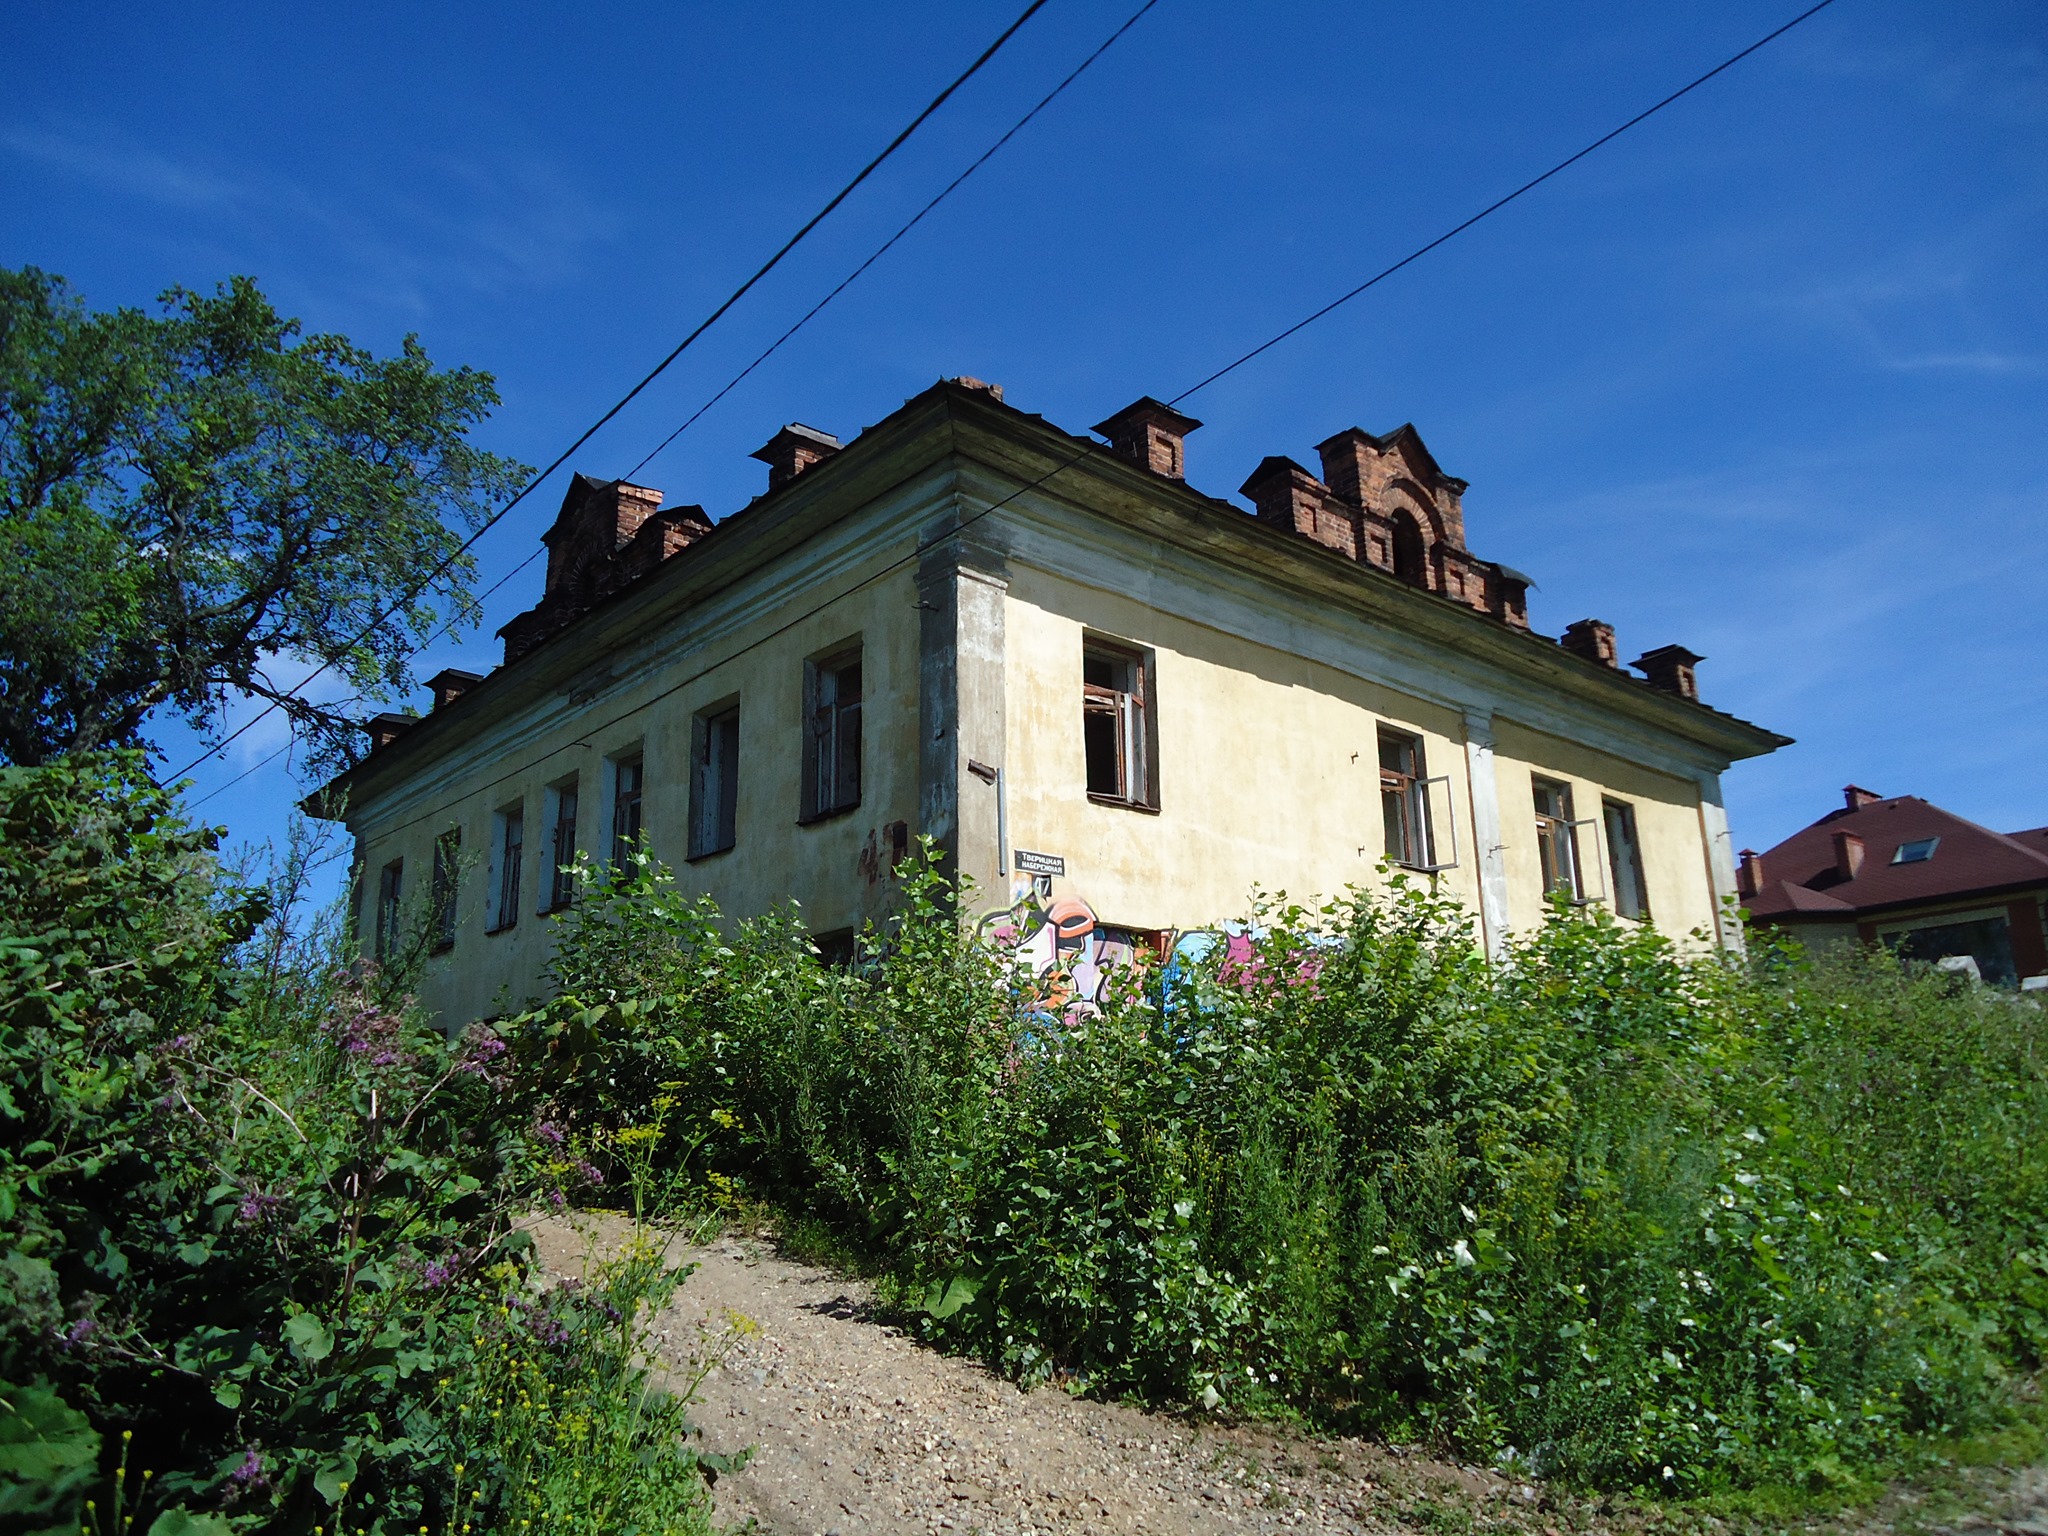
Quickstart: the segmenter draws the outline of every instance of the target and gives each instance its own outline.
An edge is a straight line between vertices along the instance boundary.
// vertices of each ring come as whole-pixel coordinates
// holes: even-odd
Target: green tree
[[[335,335],[302,336],[247,277],[234,277],[210,296],[175,287],[161,297],[161,314],[89,311],[62,278],[31,268],[0,271],[0,760],[34,765],[66,752],[141,744],[151,713],[168,708],[203,724],[236,691],[277,703],[322,758],[352,755],[353,727],[337,708],[293,691],[303,672],[323,662],[340,683],[371,699],[409,688],[408,655],[446,615],[474,613],[461,539],[525,473],[523,466],[472,446],[467,436],[499,400],[491,376],[468,368],[437,369],[412,335],[398,355],[381,359]]]

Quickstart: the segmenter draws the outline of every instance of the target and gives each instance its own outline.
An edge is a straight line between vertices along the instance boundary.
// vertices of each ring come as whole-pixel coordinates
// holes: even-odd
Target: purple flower
[[[244,1194],[237,1207],[237,1217],[243,1224],[254,1225],[266,1222],[286,1204],[284,1198],[258,1189],[252,1189]]]
[[[543,1120],[535,1123],[534,1132],[537,1139],[549,1146],[560,1147],[566,1142],[566,1136],[562,1129],[552,1122]]]
[[[60,1333],[60,1342],[64,1348],[75,1348],[84,1344],[96,1331],[96,1321],[90,1317],[80,1317]]]
[[[443,1259],[432,1260],[422,1270],[421,1283],[423,1288],[429,1290],[439,1290],[450,1284],[460,1271],[460,1255],[456,1254]]]
[[[263,1459],[253,1447],[245,1451],[244,1460],[229,1475],[229,1480],[238,1490],[251,1491],[268,1486]]]
[[[594,1187],[602,1187],[604,1183],[604,1176],[598,1168],[587,1160],[578,1159],[573,1166],[576,1172]]]
[[[471,1075],[484,1075],[492,1063],[507,1052],[508,1048],[504,1040],[496,1035],[473,1027],[465,1038],[463,1050],[455,1064],[456,1071]]]

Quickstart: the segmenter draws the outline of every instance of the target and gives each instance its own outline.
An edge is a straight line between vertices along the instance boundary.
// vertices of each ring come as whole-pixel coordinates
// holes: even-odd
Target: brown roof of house
[[[2048,827],[2002,835],[1914,796],[1900,796],[1836,810],[1761,855],[1763,883],[1757,894],[1743,898],[1744,907],[1755,917],[1846,917],[1866,912],[2048,883]],[[1855,876],[1846,878],[1837,866],[1836,835],[1849,833],[1863,840],[1863,859]],[[1938,837],[1931,857],[1904,865],[1892,862],[1902,845]]]

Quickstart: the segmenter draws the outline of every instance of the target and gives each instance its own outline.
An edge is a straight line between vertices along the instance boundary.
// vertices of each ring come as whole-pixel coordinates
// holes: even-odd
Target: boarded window
[[[449,830],[437,838],[434,847],[431,886],[431,919],[433,926],[435,952],[447,950],[455,944],[457,916],[457,887],[459,882],[461,837],[459,830]]]
[[[1154,723],[1148,710],[1151,663],[1146,654],[1090,640],[1083,648],[1083,732],[1086,790],[1092,800],[1153,809],[1158,805],[1152,755]]]
[[[693,720],[692,735],[691,829],[689,857],[695,859],[732,849],[736,841],[737,781],[739,758],[739,710],[736,705],[699,713]]]
[[[1651,915],[1634,807],[1624,802],[1605,800],[1603,804],[1603,820],[1608,853],[1613,909],[1617,915],[1646,921]]]
[[[545,856],[548,861],[547,877],[543,883],[545,901],[541,910],[548,913],[571,905],[575,889],[574,866],[577,846],[578,780],[572,777],[549,788],[546,798],[550,813]]]
[[[806,730],[804,740],[804,792],[800,819],[810,821],[858,807],[861,797],[862,658],[858,648],[806,664]]]
[[[643,782],[643,757],[636,752],[612,761],[613,789],[611,863],[622,868],[639,848],[642,830]]]
[[[402,935],[403,859],[390,861],[380,871],[374,943],[376,957],[380,962],[391,960],[397,953]]]
[[[492,888],[491,932],[515,926],[519,913],[524,847],[523,805],[516,803],[502,809],[496,816],[493,855],[496,867]]]
[[[1561,893],[1573,901],[1581,900],[1582,892],[1570,785],[1537,777],[1533,782],[1538,851],[1545,894]]]
[[[1435,865],[1422,740],[1412,734],[1381,728],[1378,737],[1381,792],[1386,858],[1398,864],[1422,870]]]

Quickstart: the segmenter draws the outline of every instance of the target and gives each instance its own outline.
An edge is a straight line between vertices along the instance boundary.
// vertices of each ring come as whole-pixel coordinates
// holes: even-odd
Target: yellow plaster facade
[[[545,913],[551,785],[578,785],[577,846],[600,858],[610,849],[616,762],[640,760],[642,828],[652,852],[735,917],[796,900],[816,933],[849,930],[889,909],[891,852],[927,833],[994,909],[1030,887],[1018,849],[1062,859],[1051,895],[1081,897],[1107,931],[1204,928],[1245,914],[1254,889],[1307,900],[1378,882],[1385,843],[1378,741],[1383,725],[1420,739],[1438,886],[1467,905],[1489,950],[1544,916],[1532,780],[1570,785],[1587,897],[1609,898],[1603,804],[1633,809],[1650,917],[1666,933],[1722,935],[1734,880],[1718,774],[1783,740],[1323,549],[1002,405],[984,389],[946,382],[785,484],[380,749],[325,792],[359,839],[361,944],[374,953],[387,914],[382,873],[395,864],[409,920],[424,921],[437,838],[456,831],[463,851],[451,942],[425,962],[421,1000],[450,1025],[517,1006],[541,991],[557,917]],[[1091,798],[1083,726],[1083,649],[1092,640],[1144,659],[1151,805]],[[863,664],[857,805],[805,822],[806,662],[853,646]],[[740,717],[733,847],[690,861],[693,719],[736,703]],[[517,914],[499,925],[505,815],[516,806],[525,826]]]

